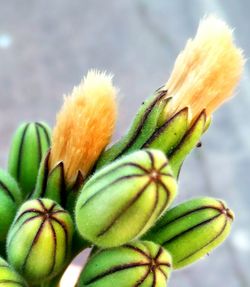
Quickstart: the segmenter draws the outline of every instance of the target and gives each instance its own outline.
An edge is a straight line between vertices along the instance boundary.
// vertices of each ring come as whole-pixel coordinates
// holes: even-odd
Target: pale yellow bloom
[[[241,50],[234,45],[232,31],[224,22],[212,16],[202,19],[195,38],[188,41],[184,50],[179,55],[176,60],[172,73],[164,88],[168,90],[168,96],[174,97],[168,107],[167,113],[168,118],[186,106],[190,108],[190,119],[194,119],[204,108],[208,116],[222,104],[226,100],[231,97],[234,90],[241,76],[244,64],[244,59]]]
[[[114,130],[117,115],[116,96],[117,90],[112,84],[112,76],[96,71],[90,71],[80,84],[80,85],[74,88],[71,94],[65,98],[63,106],[57,116],[56,126],[53,131],[52,138],[52,143],[50,159],[50,170],[61,161],[64,163],[64,168],[66,180],[68,184],[72,183],[75,179],[79,170],[85,176],[91,169],[103,150],[109,142]]]

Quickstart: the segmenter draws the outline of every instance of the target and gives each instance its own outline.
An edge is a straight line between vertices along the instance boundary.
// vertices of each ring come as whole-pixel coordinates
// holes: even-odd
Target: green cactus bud
[[[144,242],[136,242],[123,246],[99,251],[90,258],[81,274],[78,285],[80,287],[108,287],[112,286],[127,287],[133,287],[138,286],[149,287],[153,286],[158,287],[166,287],[166,284],[170,276],[172,262],[169,253],[160,246],[151,242]]]
[[[206,198],[198,198],[190,200],[179,205],[165,213],[163,217],[158,222],[144,237],[144,239],[153,241],[161,245],[171,253],[173,260],[173,268],[178,269],[184,267],[196,261],[201,258],[224,241],[229,234],[234,216],[231,210],[226,207],[225,203],[219,200],[205,197]]]
[[[26,287],[28,286],[22,277],[14,271],[11,267],[5,260],[0,257],[0,286],[11,287],[18,287],[16,286],[22,287]]]
[[[0,242],[5,242],[8,230],[15,216],[18,207],[21,203],[22,199],[22,195],[20,190],[15,180],[6,172],[0,169]]]
[[[76,224],[81,235],[86,239],[102,247],[112,247],[121,245],[138,237],[144,233],[166,209],[171,203],[176,196],[177,185],[166,157],[161,151],[153,150],[141,150],[125,156],[97,172],[84,186],[82,189],[76,205]]]
[[[19,184],[24,195],[27,196],[35,187],[39,166],[41,161],[43,157],[47,151],[50,145],[50,128],[46,124],[42,123],[23,123],[17,130],[12,140],[12,143],[9,155],[8,169],[11,175],[16,179]]]
[[[163,109],[165,105],[165,101],[164,99],[166,94],[165,90],[160,89],[155,92],[155,94],[143,103],[138,112],[128,132],[123,138],[102,154],[98,161],[97,166],[98,169],[103,166],[111,162],[121,156],[140,149],[143,145],[154,132],[157,126],[159,118]]]
[[[194,122],[190,126],[189,119],[189,108],[184,108],[177,113],[169,119],[166,119],[164,123],[162,118],[160,122],[162,125],[158,127],[153,134],[147,141],[143,146],[143,148],[153,148],[161,150],[166,154],[168,158],[175,176],[178,176],[181,167],[183,162],[186,157],[198,143],[202,135],[207,129],[209,126],[211,119],[206,117],[206,115],[204,111],[200,114]],[[168,100],[171,102],[171,99]]]
[[[39,199],[35,200],[31,200],[24,203],[19,210],[8,234],[7,243],[7,250],[8,260],[13,267],[25,277],[28,282],[38,282],[46,280],[54,276],[63,269],[68,262],[69,258],[73,231],[73,223],[69,214],[53,201],[49,199]]]

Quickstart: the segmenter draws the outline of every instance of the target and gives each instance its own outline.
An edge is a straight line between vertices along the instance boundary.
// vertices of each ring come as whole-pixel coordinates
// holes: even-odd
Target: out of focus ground
[[[141,102],[153,91],[166,81],[177,53],[181,50],[187,38],[194,34],[200,18],[206,14],[214,13],[234,27],[237,42],[245,51],[246,57],[250,56],[249,18],[250,2],[246,0],[239,1],[229,0],[225,1],[177,0],[173,1],[159,0],[150,1],[144,0],[112,0],[108,1],[86,0],[68,0],[6,1],[0,0],[0,162],[2,167],[6,166],[8,149],[12,134],[19,123],[25,120],[43,120],[53,125],[55,120],[55,114],[62,102],[62,95],[69,92],[77,84],[89,68],[103,69],[115,73],[114,81],[121,91],[119,97],[119,121],[115,138],[119,138],[125,131]],[[236,219],[231,237],[222,247],[198,264],[173,274],[170,287],[212,287],[216,286],[237,287],[250,287],[250,266],[250,148],[250,73],[248,63],[244,76],[235,98],[216,113],[213,123],[209,131],[203,138],[203,147],[192,153],[182,171],[179,201],[197,195],[208,195],[225,199],[236,214]]]

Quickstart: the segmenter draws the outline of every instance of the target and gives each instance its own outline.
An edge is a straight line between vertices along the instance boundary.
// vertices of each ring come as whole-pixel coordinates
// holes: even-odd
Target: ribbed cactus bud
[[[0,242],[4,242],[6,239],[7,233],[12,222],[14,218],[19,205],[21,204],[22,199],[22,195],[20,190],[15,180],[6,172],[0,169]]]
[[[150,137],[154,132],[157,126],[159,118],[162,112],[165,105],[165,101],[164,99],[166,92],[165,90],[157,90],[153,96],[152,96],[143,103],[140,108],[134,119],[132,124],[129,130],[125,136],[115,144],[104,152],[99,159],[97,165],[98,169],[103,166],[109,163],[123,155],[127,154],[133,151],[139,150]]]
[[[184,267],[196,261],[201,258],[224,241],[229,234],[234,216],[231,210],[228,209],[224,202],[211,198],[196,198],[183,203],[168,211],[150,231],[144,238],[147,240],[151,240],[161,245],[171,253],[173,260],[173,268],[178,269]]]
[[[16,286],[22,287],[26,287],[28,286],[22,277],[12,269],[10,265],[3,259],[0,256],[0,286],[9,287],[18,287]]]
[[[116,287],[133,287],[138,286],[149,287],[153,286],[158,287],[166,287],[166,284],[170,276],[172,262],[169,253],[160,246],[151,242],[144,241],[138,242],[140,241],[119,247],[103,250],[96,253],[91,257],[81,274],[79,282],[77,286],[80,287],[108,287],[112,286]]]
[[[35,187],[38,172],[40,163],[43,157],[47,151],[50,145],[50,129],[45,123],[25,123],[20,126],[17,130],[12,140],[11,148],[9,154],[8,169],[11,175],[16,179],[19,184],[24,195],[27,196]]]
[[[172,168],[174,175],[177,176],[180,170],[182,164],[187,155],[195,148],[199,141],[202,135],[206,130],[207,126],[210,121],[206,116],[205,111],[201,112],[195,121],[190,124],[189,115],[189,108],[184,108],[169,119],[165,120],[161,119],[163,123],[157,128],[153,134],[142,147],[147,148],[153,148],[161,150],[166,154],[168,158]],[[171,99],[169,99],[168,104],[171,103]],[[167,109],[168,105],[164,108]]]
[[[51,200],[47,199],[38,199],[36,200],[31,200],[24,203],[19,210],[8,234],[7,243],[7,250],[8,260],[13,267],[21,274],[25,277],[27,281],[32,283],[45,280],[54,276],[63,269],[69,258],[73,229],[73,224],[70,215],[57,204]]]
[[[148,230],[156,220],[170,204],[176,196],[177,185],[166,157],[161,151],[153,150],[142,150],[123,157],[99,171],[86,183],[82,189],[76,205],[76,224],[81,235],[86,239],[102,247],[112,247],[121,245],[141,235]]]

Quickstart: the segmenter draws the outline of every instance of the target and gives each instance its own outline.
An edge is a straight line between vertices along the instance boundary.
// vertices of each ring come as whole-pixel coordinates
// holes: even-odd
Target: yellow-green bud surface
[[[7,287],[26,287],[28,286],[22,277],[12,269],[10,265],[2,258],[0,256],[0,286]]]
[[[23,123],[17,130],[13,138],[9,154],[8,170],[12,176],[16,179],[20,186],[22,191],[25,196],[31,193],[35,187],[36,181],[41,160],[47,151],[50,145],[50,128],[46,124],[42,123]]]
[[[81,274],[79,282],[77,286],[82,287],[111,287],[109,286],[118,287],[149,287],[153,286],[158,287],[167,287],[167,282],[170,276],[172,262],[170,254],[160,246],[151,242],[143,241],[139,241],[119,247],[99,251],[90,258]]]
[[[184,267],[198,260],[208,253],[224,241],[229,234],[234,216],[231,210],[228,209],[224,202],[216,199],[204,197],[206,198],[196,198],[183,203],[166,212],[162,218],[157,223],[144,237],[144,239],[153,241],[161,245],[171,253],[173,260],[173,267],[176,269]]]
[[[52,277],[62,270],[68,262],[71,246],[73,230],[73,223],[69,214],[53,201],[49,199],[39,199],[28,201],[21,206],[10,229],[7,240],[7,250],[8,260],[13,267],[29,282],[39,282]]]
[[[156,220],[166,209],[172,202],[176,195],[177,188],[177,184],[167,160],[166,156],[160,151],[156,150],[142,150],[123,157],[97,172],[85,185],[82,189],[78,198],[75,211],[77,228],[82,236],[86,239],[101,247],[112,247],[121,245],[139,237],[151,227]]]

